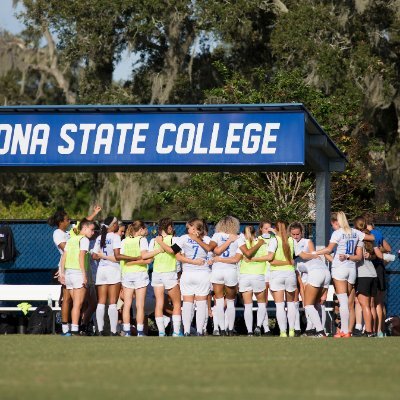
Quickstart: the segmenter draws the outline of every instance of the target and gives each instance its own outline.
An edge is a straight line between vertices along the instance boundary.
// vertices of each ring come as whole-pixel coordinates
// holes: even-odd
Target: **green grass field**
[[[164,338],[76,337],[9,335],[0,337],[0,399],[137,399],[291,399],[398,399],[400,391],[400,340],[395,338],[376,339],[356,338],[339,340],[330,338],[326,339],[296,338],[292,339],[235,337],[231,338]]]

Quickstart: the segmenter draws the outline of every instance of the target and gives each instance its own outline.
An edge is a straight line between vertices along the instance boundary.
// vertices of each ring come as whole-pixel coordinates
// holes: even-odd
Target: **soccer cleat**
[[[265,332],[262,336],[267,337],[273,337],[274,336],[272,332],[270,331]]]
[[[325,338],[327,337],[324,331],[323,330],[318,332],[314,335],[314,338]]]
[[[123,331],[123,336],[126,337],[131,337],[131,332],[129,331]]]
[[[380,338],[384,338],[384,333],[380,331],[377,333],[377,337]]]
[[[202,337],[205,335],[203,333],[199,332],[197,332],[196,335],[198,337]]]
[[[295,337],[295,330],[293,329],[289,329],[289,337]]]
[[[121,335],[117,332],[111,332],[111,335],[110,336],[116,337],[114,336],[119,336]]]
[[[192,335],[188,332],[186,332],[185,334],[184,332],[184,337],[189,337]]]
[[[165,332],[159,332],[159,335],[157,336],[162,337],[166,337],[166,336]]]
[[[143,331],[138,331],[137,333],[137,337],[145,337],[146,336]]]
[[[231,337],[235,336],[234,331],[232,330],[228,330],[227,335],[227,336]]]
[[[175,331],[172,335],[172,337],[183,337],[184,336],[181,332],[175,333]]]
[[[74,336],[81,336],[79,331],[71,331],[71,335]]]
[[[351,338],[352,337],[351,333],[342,333],[342,338]]]
[[[220,334],[219,330],[214,330],[212,335],[215,336],[220,336]]]
[[[363,336],[363,332],[362,331],[358,329],[354,329],[352,336],[355,337],[361,337]]]
[[[253,333],[248,333],[247,337],[248,336],[249,337],[253,337],[254,336]]]
[[[254,335],[257,336],[261,336],[261,328],[257,326],[254,331]]]
[[[63,333],[61,333],[61,336],[66,337],[71,337],[72,335],[70,331]]]
[[[315,335],[316,333],[316,331],[312,329],[308,330],[306,330],[303,334],[302,336],[311,337]]]
[[[286,332],[281,332],[280,335],[280,337],[287,338],[288,337]]]
[[[301,330],[295,330],[295,337],[300,337],[301,335]]]
[[[338,332],[332,337],[337,338],[342,338],[342,333],[340,332]]]
[[[227,334],[225,330],[221,330],[220,332],[220,336],[227,336]]]

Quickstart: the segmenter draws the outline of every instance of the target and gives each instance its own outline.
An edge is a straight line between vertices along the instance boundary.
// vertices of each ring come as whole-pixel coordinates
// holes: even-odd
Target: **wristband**
[[[316,251],[314,251],[310,253],[313,255],[316,255]]]

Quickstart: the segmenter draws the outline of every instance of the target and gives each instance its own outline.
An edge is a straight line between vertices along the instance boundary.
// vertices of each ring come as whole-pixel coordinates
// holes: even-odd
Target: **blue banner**
[[[213,112],[174,113],[170,112],[150,113],[53,113],[43,111],[39,113],[5,113],[0,115],[0,166],[122,166],[164,166],[251,165],[304,165],[305,117],[303,112]]]

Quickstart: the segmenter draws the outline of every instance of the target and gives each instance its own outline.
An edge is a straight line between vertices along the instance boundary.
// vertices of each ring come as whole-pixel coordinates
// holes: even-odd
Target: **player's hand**
[[[237,240],[238,236],[239,235],[234,234],[230,234],[229,237],[229,239],[233,242]]]
[[[163,237],[161,236],[157,236],[155,239],[156,243],[158,243],[159,244],[163,242]]]
[[[347,260],[346,254],[339,254],[339,260],[342,262]]]
[[[210,259],[208,259],[207,262],[208,265],[212,266],[214,262],[214,259],[212,258]]]
[[[58,281],[63,285],[65,285],[65,274],[60,273],[58,277]]]
[[[94,213],[98,214],[102,209],[103,208],[99,205],[95,205],[94,208]]]
[[[201,259],[194,259],[192,262],[192,264],[199,266],[203,266],[205,264],[205,260]]]
[[[85,274],[83,277],[83,286],[86,287],[87,287],[87,277]]]
[[[60,275],[60,271],[58,269],[57,271],[54,275],[53,277],[54,279],[58,279]]]

